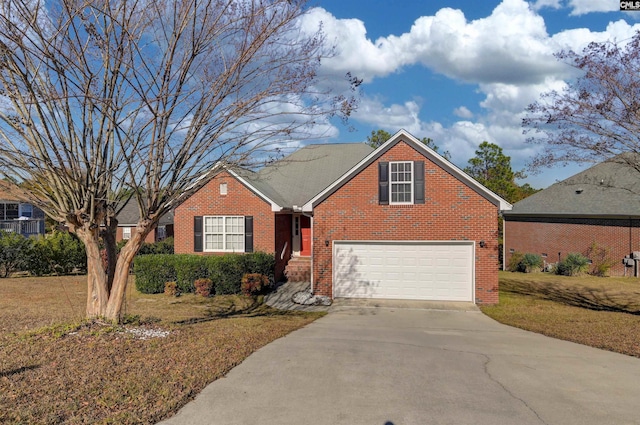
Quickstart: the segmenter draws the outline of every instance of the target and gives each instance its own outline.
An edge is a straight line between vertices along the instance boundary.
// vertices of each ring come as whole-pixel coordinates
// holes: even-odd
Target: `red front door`
[[[300,217],[300,230],[301,234],[300,245],[300,256],[311,256],[311,235],[310,218],[304,215]]]

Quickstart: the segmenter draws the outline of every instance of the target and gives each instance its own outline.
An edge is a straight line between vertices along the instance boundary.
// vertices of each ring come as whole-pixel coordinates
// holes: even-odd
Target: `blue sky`
[[[442,148],[451,152],[453,162],[463,168],[478,146],[485,140],[499,145],[510,156],[514,170],[524,169],[527,160],[545,147],[527,144],[520,125],[526,105],[538,99],[541,92],[561,88],[572,75],[571,70],[553,58],[553,53],[563,49],[579,51],[591,41],[628,40],[640,26],[640,12],[619,12],[619,0],[462,0],[456,1],[434,0],[312,0],[313,8],[306,20],[310,28],[321,21],[327,38],[336,44],[336,57],[324,62],[322,68],[327,75],[343,75],[347,70],[362,79],[360,107],[351,122],[355,132],[336,124],[326,142],[362,142],[373,130],[384,129],[393,134],[402,127],[418,138],[430,137]],[[523,181],[539,188],[544,188],[581,170],[575,166],[547,168]]]

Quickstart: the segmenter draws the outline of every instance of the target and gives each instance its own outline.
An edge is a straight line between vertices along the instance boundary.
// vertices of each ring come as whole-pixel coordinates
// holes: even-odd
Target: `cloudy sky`
[[[520,123],[526,106],[537,99],[542,92],[563,87],[565,80],[572,77],[571,69],[555,60],[552,53],[565,49],[581,50],[591,41],[613,40],[624,43],[640,28],[640,12],[620,12],[618,0],[364,0],[311,0],[315,6],[307,18],[310,27],[320,21],[328,38],[337,45],[337,55],[323,63],[323,72],[342,76],[347,70],[363,80],[360,106],[351,123],[355,131],[336,125],[329,142],[356,142],[365,140],[372,130],[384,129],[393,134],[402,128],[419,138],[430,137],[442,148],[451,152],[453,162],[464,168],[478,145],[485,140],[500,145],[512,159],[513,169],[525,168],[526,161],[542,147],[526,144]],[[524,180],[535,187],[543,188],[580,170],[574,166],[547,169]]]

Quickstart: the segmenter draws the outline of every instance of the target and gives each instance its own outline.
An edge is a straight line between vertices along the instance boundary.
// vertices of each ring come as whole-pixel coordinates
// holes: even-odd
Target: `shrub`
[[[569,253],[565,259],[559,262],[556,266],[556,274],[568,276],[576,276],[581,274],[587,271],[589,266],[590,260],[582,254],[578,253]]]
[[[174,254],[174,240],[172,236],[161,241],[152,243],[143,243],[139,250],[138,249],[137,255],[144,255],[167,254]],[[128,241],[126,240],[122,240],[117,243],[117,252],[119,252],[122,248]]]
[[[589,273],[596,276],[604,277],[609,275],[609,272],[614,263],[614,261],[610,258],[609,253],[609,249],[600,246],[593,242],[591,246],[585,251],[584,255],[592,260],[592,264]]]
[[[166,282],[164,286],[164,294],[168,296],[172,296],[174,297],[179,295],[180,294],[175,281],[170,281],[172,282]]]
[[[16,233],[1,231],[0,229],[0,277],[3,278],[7,277],[10,273],[21,270],[24,270],[27,264],[33,241],[30,239]]]
[[[66,275],[76,271],[85,271],[87,267],[87,261],[85,248],[83,243],[73,234],[62,231],[57,231],[43,238],[38,239],[38,243],[42,243],[48,251],[48,258],[53,272],[62,275]]]
[[[150,255],[136,256],[134,263],[134,272],[136,276],[136,288],[143,293],[163,293],[165,282],[176,281],[178,292],[185,293],[195,291],[194,283],[197,279],[206,278],[212,281],[213,291],[216,295],[231,294],[240,294],[243,274],[256,273],[266,276],[270,286],[274,281],[274,273],[275,259],[273,255],[264,253],[251,253],[249,254],[234,254],[207,256],[183,254],[179,255]]]
[[[543,261],[541,256],[537,254],[531,253],[523,253],[516,251],[511,256],[507,268],[508,271],[517,272],[523,272],[528,273],[541,270],[543,266]]]
[[[198,295],[205,297],[209,297],[212,295],[213,287],[213,281],[208,278],[201,278],[194,281],[195,293]]]
[[[261,252],[256,252],[243,257],[246,259],[245,268],[248,273],[257,273],[266,276],[269,280],[269,284],[272,285],[275,283],[274,275],[275,265],[276,263],[274,255]]]
[[[164,292],[164,286],[166,282],[176,281],[176,271],[175,271],[173,255],[148,255],[144,256],[136,256],[134,260],[134,272],[136,276],[136,289],[142,293],[149,294],[161,293]]]
[[[539,271],[542,269],[543,263],[542,257],[540,255],[531,253],[526,253],[522,258],[519,265],[520,270],[526,273],[530,273],[534,271]]]
[[[507,265],[507,270],[512,272],[516,272],[519,271],[520,264],[524,256],[524,254],[518,251],[516,251],[511,254],[509,261]]]
[[[235,254],[236,255],[227,255],[220,257],[216,269],[214,269],[215,293],[217,295],[237,294],[241,293],[241,283],[243,274],[250,271],[248,270],[244,270],[244,263],[248,260],[244,256]]]
[[[268,277],[262,274],[258,273],[246,273],[242,278],[241,287],[241,293],[248,296],[257,295],[265,292],[271,287],[270,282]]]
[[[192,293],[195,291],[194,282],[198,279],[208,277],[207,262],[207,257],[196,255],[185,255],[176,255],[172,256],[173,264],[175,269],[177,282],[179,290],[183,293]]]
[[[174,241],[172,237],[171,237],[164,240],[153,243],[144,243],[138,251],[138,255],[143,255],[166,254],[174,254]]]
[[[29,272],[31,275],[38,276],[48,275],[54,272],[50,258],[48,246],[44,243],[38,243],[36,239],[31,247],[27,257],[25,270]]]

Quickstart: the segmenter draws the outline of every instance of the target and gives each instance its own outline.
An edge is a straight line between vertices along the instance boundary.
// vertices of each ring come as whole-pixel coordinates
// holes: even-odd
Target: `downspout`
[[[502,215],[503,223],[503,231],[502,229],[503,235],[503,240],[502,253],[503,257],[502,270],[506,270],[506,248],[507,244],[506,231],[506,224],[507,220],[505,219],[504,215]]]

